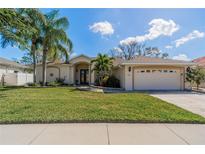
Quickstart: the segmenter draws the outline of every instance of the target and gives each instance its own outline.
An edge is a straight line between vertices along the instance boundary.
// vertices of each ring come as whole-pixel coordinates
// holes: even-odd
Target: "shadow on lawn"
[[[0,87],[0,92],[12,90],[19,89],[23,89],[24,87],[10,86],[6,87]]]

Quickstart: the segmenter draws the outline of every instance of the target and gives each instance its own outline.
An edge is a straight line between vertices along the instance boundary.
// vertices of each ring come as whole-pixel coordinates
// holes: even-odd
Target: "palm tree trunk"
[[[36,82],[36,51],[35,44],[36,43],[32,42],[31,50],[33,58],[33,78],[35,84]]]
[[[42,82],[43,86],[46,86],[46,71],[47,65],[46,61],[47,57],[47,51],[45,48],[43,51],[43,63],[42,61],[43,67],[43,75],[42,73],[43,77],[43,84]]]

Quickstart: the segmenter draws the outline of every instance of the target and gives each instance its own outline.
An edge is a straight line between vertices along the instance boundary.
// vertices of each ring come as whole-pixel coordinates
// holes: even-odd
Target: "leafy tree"
[[[0,35],[1,41],[0,43],[3,48],[7,47],[8,45],[15,46],[17,47],[22,46],[26,47],[27,44],[22,36],[26,34],[29,34],[35,31],[35,29],[31,26],[29,21],[16,11],[16,9],[0,9]]]
[[[24,57],[23,55],[20,60],[18,62],[25,65],[29,65],[33,64],[33,62],[32,55],[30,53],[26,53],[25,55],[24,53]]]
[[[110,72],[113,65],[113,58],[110,58],[107,54],[103,54],[99,53],[97,57],[95,57],[97,58],[93,60],[92,59],[91,64],[94,64],[94,67],[92,71],[95,71],[97,76],[97,79],[100,85],[102,86],[103,84],[103,80],[105,77],[110,75]]]
[[[169,57],[169,54],[165,52],[166,53],[162,53],[161,58],[165,59]]]
[[[45,22],[45,17],[41,12],[39,9],[34,9],[36,8],[31,9],[31,8],[29,9],[17,9],[17,12],[22,16],[28,20],[30,24],[30,25],[36,30],[31,33],[24,34],[22,37],[24,38],[27,43],[28,47],[29,55],[31,55],[30,59],[32,56],[33,64],[33,75],[34,83],[36,83],[36,73],[37,55],[37,50],[41,47],[42,39],[41,35],[42,31],[42,26]],[[28,54],[27,57],[21,57],[25,60],[26,60],[25,58],[29,59],[28,58]]]
[[[204,69],[198,66],[194,68],[192,68],[188,67],[187,70],[186,76],[186,80],[192,84],[193,83],[195,83],[197,85],[197,89],[199,89],[199,85],[202,84],[200,83],[205,81],[205,73]]]
[[[44,24],[43,25],[43,43],[42,41],[43,47],[43,56],[42,60],[43,66],[43,85],[47,84],[46,83],[46,69],[47,65],[48,55],[53,55],[53,57],[54,59],[58,57],[59,54],[61,54],[65,56],[66,60],[67,61],[69,57],[69,52],[71,51],[72,47],[72,43],[71,41],[65,32],[68,27],[69,23],[66,17],[64,17],[58,18],[58,10],[53,10],[45,15],[46,20]]]

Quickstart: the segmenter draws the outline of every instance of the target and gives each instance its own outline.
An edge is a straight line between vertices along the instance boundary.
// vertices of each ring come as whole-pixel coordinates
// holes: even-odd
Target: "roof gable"
[[[82,55],[77,56],[71,59],[70,59],[69,63],[73,64],[74,63],[83,62],[90,63],[91,59],[91,58],[87,56],[82,54]]]
[[[205,66],[205,56],[203,57],[201,57],[193,60],[193,62],[197,63],[202,66]]]

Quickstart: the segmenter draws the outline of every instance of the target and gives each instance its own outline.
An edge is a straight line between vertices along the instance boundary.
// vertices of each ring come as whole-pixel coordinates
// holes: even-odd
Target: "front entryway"
[[[81,84],[85,85],[89,83],[89,74],[88,69],[80,69],[80,84]]]

